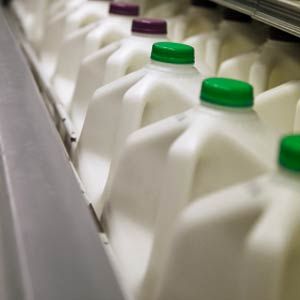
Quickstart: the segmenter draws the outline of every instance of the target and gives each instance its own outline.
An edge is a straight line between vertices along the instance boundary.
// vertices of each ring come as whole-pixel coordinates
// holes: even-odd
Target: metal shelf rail
[[[97,230],[81,192],[62,143],[40,95],[26,61],[5,20],[3,9],[0,6],[0,300],[83,300],[123,300],[122,292],[113,271],[104,247],[99,238]]]
[[[253,18],[258,20],[264,23],[278,28],[284,31],[288,32],[292,34],[300,37],[300,5],[287,0],[211,0],[219,4],[239,11],[249,15]]]

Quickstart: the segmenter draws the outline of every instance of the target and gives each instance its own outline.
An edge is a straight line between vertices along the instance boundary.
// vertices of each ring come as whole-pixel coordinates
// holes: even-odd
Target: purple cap
[[[165,20],[159,19],[141,18],[137,18],[132,21],[132,30],[130,30],[134,33],[153,34],[159,34],[163,35],[167,34],[167,23]]]
[[[139,14],[139,5],[129,3],[119,2],[113,2],[110,4],[109,13],[112,14],[129,16],[138,16]]]

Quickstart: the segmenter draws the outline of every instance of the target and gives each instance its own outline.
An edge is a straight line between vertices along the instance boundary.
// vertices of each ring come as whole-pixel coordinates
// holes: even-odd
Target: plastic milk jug
[[[279,130],[283,133],[300,132],[300,80],[295,80],[283,84],[262,93],[256,97],[255,104],[255,110],[264,121],[271,127],[277,130]]]
[[[173,16],[178,14],[186,5],[187,0],[175,0],[177,1],[171,0],[130,0],[129,3],[134,3],[140,5],[141,9],[141,13],[143,16],[155,18],[165,18]]]
[[[285,136],[281,143],[278,170],[248,183],[233,187],[197,200],[186,208],[178,218],[172,234],[172,241],[162,275],[162,279],[158,294],[153,299],[157,300],[182,299],[191,300],[206,299],[215,300],[220,299],[229,300],[298,300],[300,296],[300,288],[298,281],[300,270],[300,243],[299,239],[300,217],[300,135]]]
[[[77,7],[83,3],[89,1],[87,0],[67,0],[69,1],[62,0],[58,0],[56,1],[52,1],[49,6],[48,8],[47,15],[48,19],[50,19],[56,15],[62,12],[62,11],[72,9]]]
[[[217,9],[217,5],[213,2],[206,0],[192,0],[190,6],[180,15],[176,17],[169,19],[169,25],[170,29],[168,35],[171,40],[176,41],[183,41],[188,38],[195,35],[199,35],[201,33],[206,33],[211,31],[216,30],[220,17],[219,13]]]
[[[34,47],[38,47],[44,34],[44,30],[47,17],[47,11],[50,1],[51,0],[17,0],[12,2],[13,7],[19,19],[24,30],[25,34],[28,39],[33,45]]]
[[[271,27],[268,41],[259,50],[233,58],[226,61],[221,65],[218,76],[234,78],[250,82],[254,86],[255,94],[258,95],[267,90],[289,81],[293,80],[300,79],[300,38],[291,35]]]
[[[166,21],[158,19],[141,19],[134,19],[132,23],[132,35],[129,37],[105,47],[86,57],[81,64],[74,94],[71,102],[70,115],[74,129],[78,135],[80,135],[88,106],[89,103],[95,91],[103,85],[111,82],[141,68],[146,65],[149,61],[152,46],[155,42],[167,40],[167,25]]]
[[[199,83],[204,78],[194,67],[194,48],[183,44],[160,42],[153,45],[151,57],[151,63],[141,70],[134,72],[97,90],[88,108],[86,118],[75,155],[75,166],[86,190],[88,197],[93,204],[99,201],[106,183],[111,164],[121,151],[128,135],[140,128],[185,110],[197,104],[195,95],[199,92]]]
[[[251,24],[253,20],[248,16],[243,14],[226,8],[223,15],[224,20],[221,22],[217,31],[208,34],[202,33],[189,38],[184,42],[194,47],[197,54],[196,59],[196,65],[203,63],[209,66],[214,74],[216,74],[221,63],[226,60],[242,53],[246,53],[255,49],[264,41],[264,34],[263,34],[257,30],[256,25]]]
[[[63,10],[50,19],[46,27],[45,33],[41,47],[39,58],[41,66],[41,70],[46,80],[49,80],[53,75],[56,68],[60,49],[63,42],[71,33],[90,24],[95,22],[100,19],[102,19],[108,15],[108,11],[109,1],[88,1],[78,0],[71,2],[68,9]]]
[[[273,166],[272,154],[269,150],[276,145],[278,137],[276,133],[268,130],[252,109],[253,101],[253,91],[251,85],[240,81],[220,78],[212,78],[204,80],[201,95],[201,105],[190,110],[139,130],[129,137],[101,200],[97,206],[99,216],[105,204],[104,218],[107,235],[129,291],[138,299],[153,299],[162,266],[166,260],[171,231],[175,225],[177,216],[188,204],[199,198],[240,182],[246,181],[270,170]]]
[[[56,70],[52,80],[53,88],[60,102],[64,105],[66,110],[69,109],[75,86],[80,65],[84,57],[107,45],[130,35],[132,19],[139,15],[139,6],[121,2],[111,2],[109,12],[109,17],[91,25],[74,32],[65,39],[60,51]]]

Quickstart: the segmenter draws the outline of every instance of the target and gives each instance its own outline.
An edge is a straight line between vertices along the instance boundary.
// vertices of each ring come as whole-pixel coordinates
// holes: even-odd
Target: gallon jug
[[[204,299],[217,300],[221,299],[228,300],[296,300],[300,299],[300,288],[298,282],[300,271],[300,243],[299,239],[300,217],[300,135],[284,137],[280,146],[279,166],[277,171],[244,184],[233,187],[212,195],[197,200],[186,208],[178,219],[172,235],[172,242],[162,276],[162,281],[156,300],[195,300]]]
[[[41,46],[39,58],[42,72],[46,80],[51,79],[57,66],[57,62],[60,49],[63,42],[71,33],[79,29],[97,21],[97,20],[102,19],[108,15],[108,9],[109,1],[92,1],[79,0],[75,1],[70,1],[67,9],[63,9],[53,17],[49,21],[47,24],[44,37]]]
[[[154,44],[151,57],[153,61],[143,69],[132,73],[97,90],[88,108],[85,122],[75,155],[75,164],[79,175],[86,189],[88,197],[92,203],[96,203],[101,196],[107,180],[111,163],[123,149],[124,142],[129,134],[140,128],[187,109],[196,104],[195,97],[199,90],[199,83],[203,77],[194,67],[194,49],[186,45],[174,43],[161,42]]]
[[[141,19],[134,19],[132,23],[132,35],[129,37],[105,47],[86,57],[81,64],[74,94],[69,113],[76,133],[80,136],[88,105],[95,91],[103,85],[111,82],[141,68],[146,65],[149,61],[152,46],[155,42],[167,40],[167,25],[166,21],[158,19]]]
[[[216,74],[221,63],[226,60],[242,53],[246,53],[255,49],[265,40],[265,36],[254,23],[252,25],[252,19],[248,16],[238,12],[229,9],[225,9],[223,15],[224,20],[221,22],[217,31],[207,34],[203,33],[189,38],[184,42],[194,47],[197,54],[196,59],[196,65],[203,63],[209,66],[214,74]]]
[[[75,85],[80,65],[83,58],[90,54],[107,45],[130,35],[132,19],[139,14],[139,8],[137,5],[120,2],[114,2],[110,4],[109,12],[109,16],[98,23],[94,23],[79,30],[74,32],[65,39],[60,51],[56,70],[52,80],[52,86],[59,100],[68,111],[75,87]]]
[[[283,84],[267,91],[257,96],[255,102],[255,110],[263,120],[271,127],[282,132],[283,133],[300,132],[300,80],[295,80]]]
[[[49,5],[51,1],[49,0],[16,0],[12,1],[12,5],[15,12],[19,19],[26,36],[31,43],[34,47],[38,47],[40,45],[42,38],[44,34],[45,25],[47,17],[47,10]]]
[[[141,14],[144,16],[154,18],[165,18],[173,16],[178,14],[183,10],[187,3],[187,0],[175,0],[177,1],[171,0],[130,0],[131,3],[134,3],[140,5],[141,9]]]
[[[56,1],[52,1],[49,6],[47,14],[48,18],[49,19],[50,19],[56,15],[67,9],[67,10],[88,1],[89,0],[67,0],[69,1],[62,0],[58,0]]]
[[[190,6],[180,15],[176,17],[169,19],[169,28],[170,26],[169,35],[170,40],[177,41],[182,41],[192,36],[197,35],[201,33],[208,32],[216,30],[218,23],[220,19],[219,13],[217,9],[217,5],[213,2],[206,0],[192,0]]]
[[[161,269],[166,259],[172,229],[175,225],[178,214],[190,203],[199,198],[240,182],[246,181],[270,170],[273,166],[273,157],[269,150],[276,145],[278,136],[267,129],[252,109],[253,101],[253,90],[249,84],[234,80],[219,78],[204,79],[201,95],[201,105],[190,110],[139,130],[129,137],[101,200],[96,206],[99,216],[105,204],[104,217],[105,229],[127,286],[136,299],[153,299]],[[178,264],[185,264],[181,259]]]
[[[253,84],[256,95],[258,95],[267,90],[289,81],[300,79],[300,38],[294,36],[274,28],[270,28],[269,39],[259,50],[227,60],[221,65],[218,76],[227,77],[245,80]]]

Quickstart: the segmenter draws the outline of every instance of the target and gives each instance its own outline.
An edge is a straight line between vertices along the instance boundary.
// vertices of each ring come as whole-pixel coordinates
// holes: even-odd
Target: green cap
[[[175,64],[194,64],[195,60],[195,53],[194,48],[188,45],[179,43],[167,42],[159,42],[154,44],[153,43],[151,57],[152,60],[166,63]]]
[[[243,108],[252,107],[254,103],[253,87],[249,84],[245,82],[237,80],[226,78],[209,78],[204,80],[202,84],[201,94],[200,97],[203,102],[211,103],[212,104],[235,108]]]
[[[284,137],[283,137],[280,144],[279,159],[279,165],[284,168],[293,171],[300,172],[300,135],[289,135]]]

